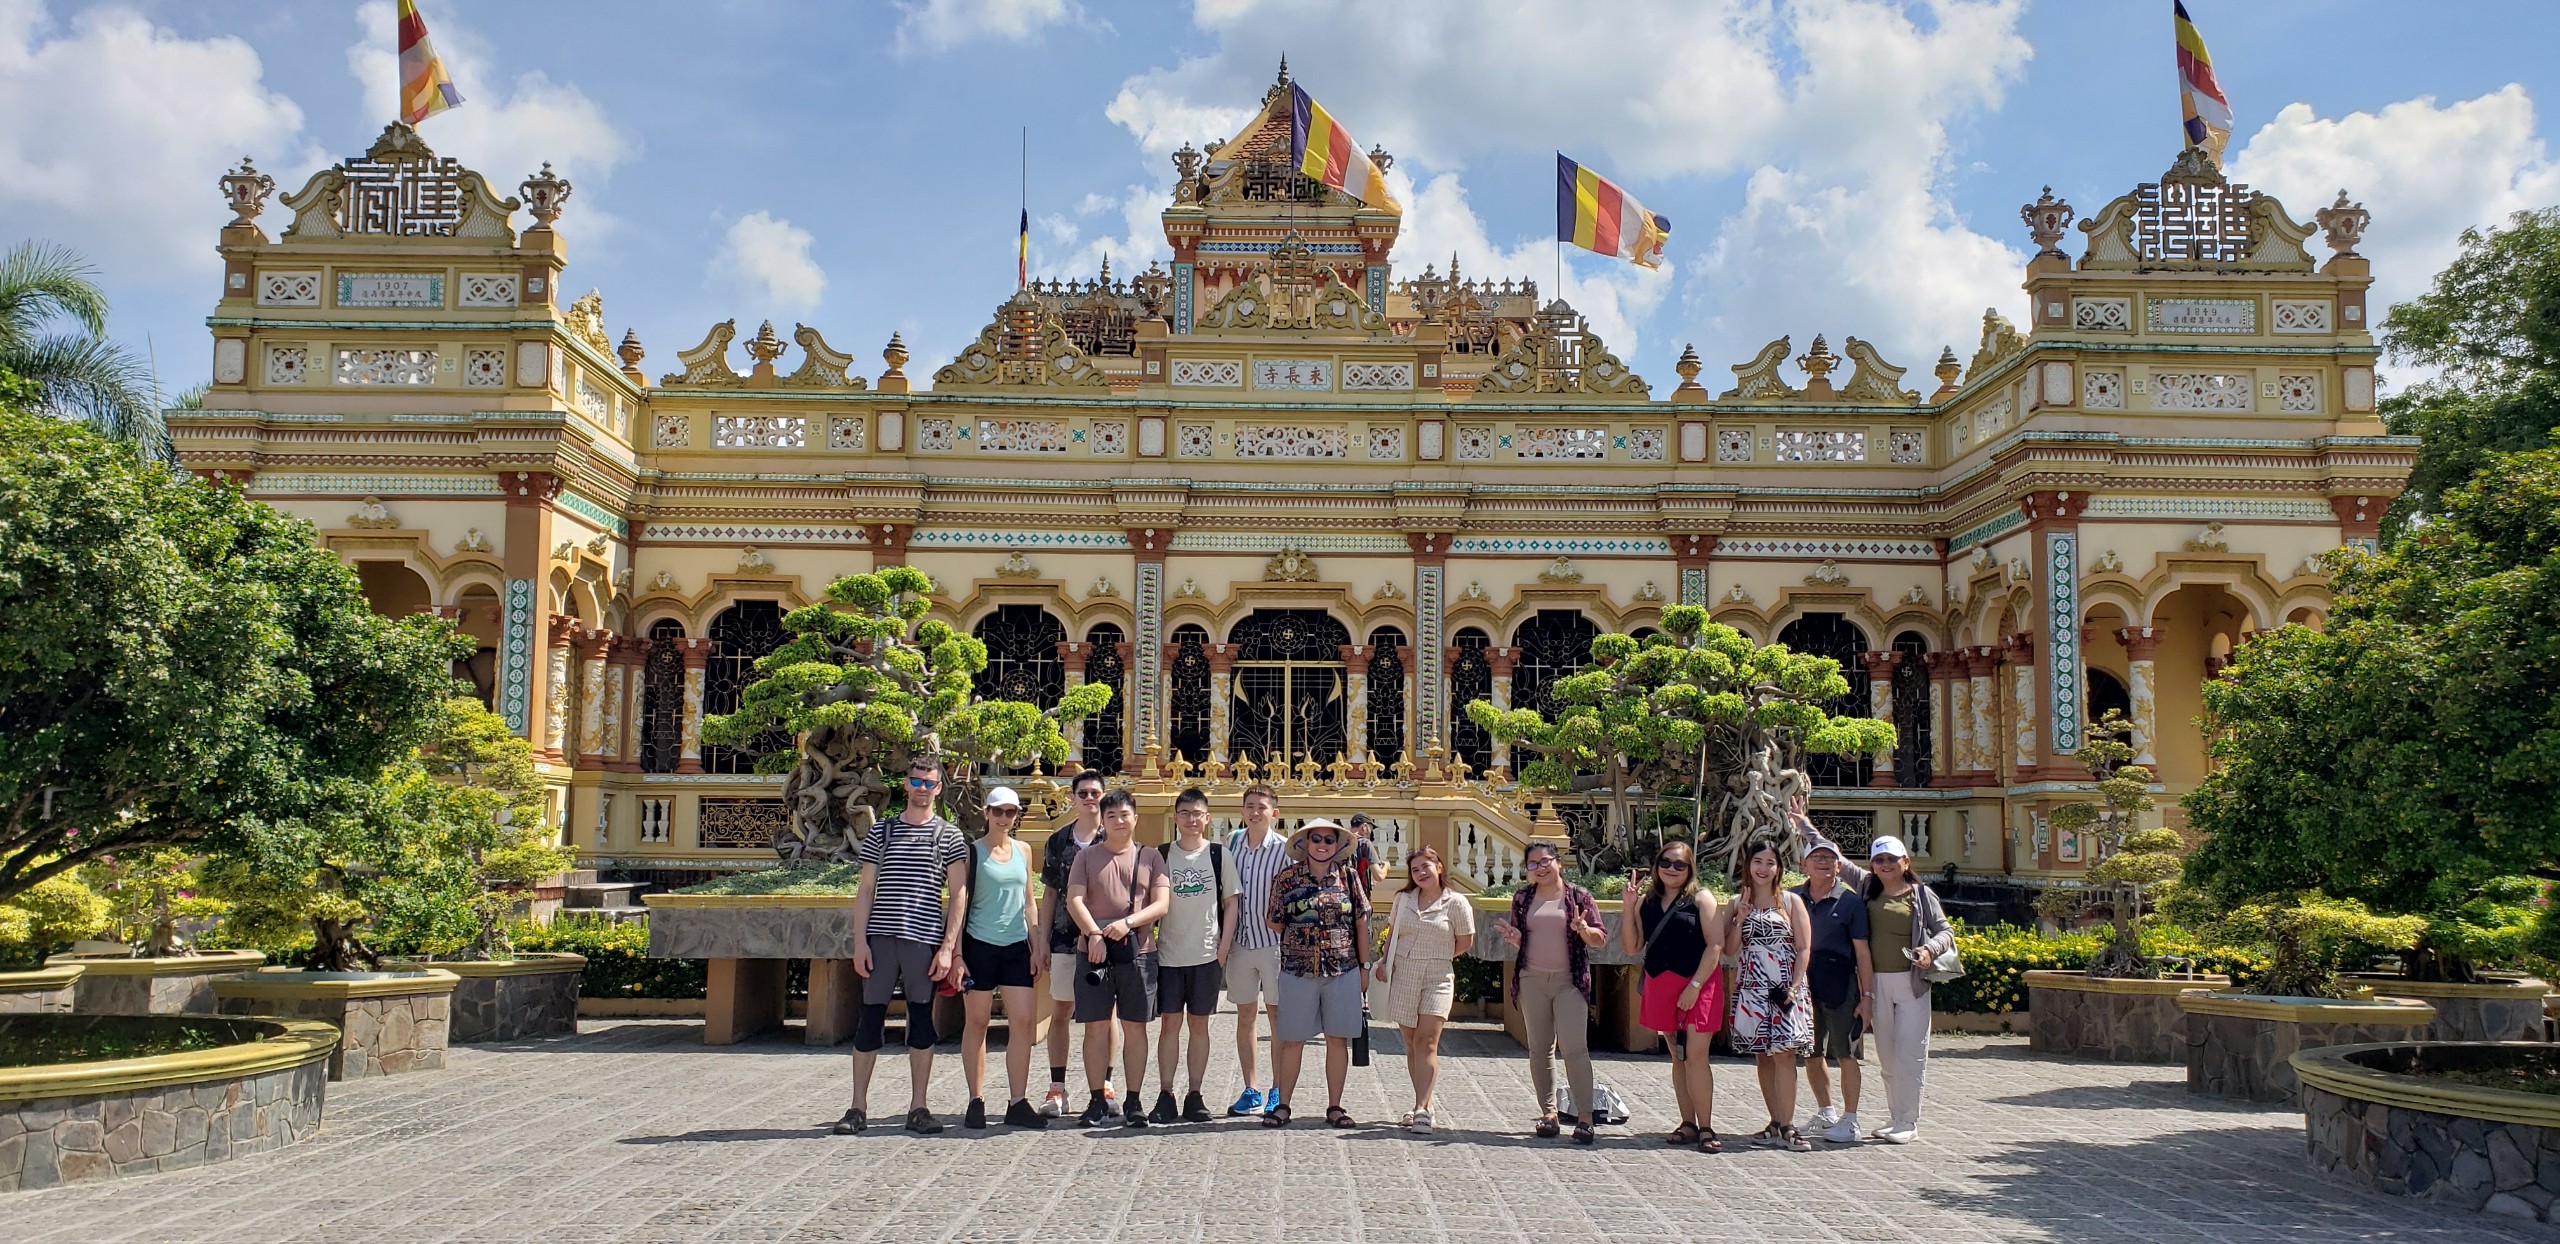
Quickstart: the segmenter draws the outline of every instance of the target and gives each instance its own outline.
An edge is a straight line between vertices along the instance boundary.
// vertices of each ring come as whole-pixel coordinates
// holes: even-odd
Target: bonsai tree
[[[81,871],[86,881],[105,900],[108,930],[139,957],[168,957],[188,953],[192,948],[182,935],[182,922],[206,922],[221,916],[228,905],[200,891],[199,858],[183,847],[150,846],[100,856]]]
[[[57,875],[24,890],[0,907],[0,967],[39,966],[47,955],[80,940],[94,937],[109,928],[108,903],[73,875]]]
[[[2269,963],[2258,987],[2271,996],[2340,997],[2339,971],[2359,965],[2381,951],[2404,949],[2414,944],[2427,923],[2420,916],[2376,916],[2361,903],[2313,893],[2240,906],[2227,912],[2218,923],[2218,935],[2236,944],[2262,944],[2269,950]]]
[[[2085,873],[2091,889],[2073,897],[2105,908],[2111,923],[2109,939],[2087,968],[2089,976],[2151,978],[2159,973],[2143,952],[2134,925],[2144,910],[2147,891],[2172,882],[2182,871],[2183,838],[2165,826],[2138,830],[2139,818],[2156,805],[2149,792],[2150,769],[2130,763],[2135,751],[2127,742],[2132,726],[2114,709],[2104,717],[2089,724],[2078,757],[2092,774],[2099,799],[2062,805],[2050,815],[2055,833],[2092,833],[2096,839],[2095,863]],[[2047,894],[2072,895],[2071,891],[2051,890]]]
[[[1620,867],[1637,825],[1630,788],[1656,793],[1685,785],[1690,790],[1701,857],[1716,852],[1732,867],[1749,840],[1762,835],[1783,839],[1788,858],[1801,843],[1788,811],[1791,796],[1811,784],[1786,762],[1805,752],[1844,755],[1889,750],[1896,740],[1890,723],[1830,713],[1823,706],[1850,690],[1836,660],[1794,653],[1780,645],[1757,645],[1731,627],[1709,622],[1704,608],[1680,604],[1663,609],[1661,632],[1641,642],[1625,634],[1604,634],[1592,640],[1592,666],[1556,681],[1550,695],[1559,707],[1553,720],[1533,709],[1498,710],[1482,699],[1466,706],[1467,715],[1493,738],[1533,756],[1518,773],[1523,785],[1547,792],[1597,794],[1608,807],[1599,842],[1578,844],[1587,863],[1608,872]]]
[[[0,412],[0,614],[10,621],[0,629],[0,902],[102,856],[154,845],[208,843],[314,818],[343,789],[369,783],[422,738],[451,685],[450,664],[470,651],[449,623],[423,616],[392,620],[369,610],[352,570],[316,543],[313,528],[239,494],[143,461],[134,448],[62,419]]]
[[[945,812],[974,836],[982,827],[981,766],[1019,767],[1069,754],[1062,727],[1109,704],[1110,687],[1088,683],[1066,693],[1055,708],[977,697],[973,679],[988,665],[985,644],[939,620],[929,620],[931,579],[910,567],[893,567],[836,580],[824,591],[825,603],[793,610],[782,622],[793,637],[755,665],[760,678],[742,692],[737,712],[705,717],[705,740],[739,747],[776,728],[796,737],[796,748],[769,752],[757,762],[760,772],[789,772],[782,790],[790,818],[773,845],[785,861],[848,862],[870,826],[904,806],[898,787],[912,755],[931,755],[943,762]]]

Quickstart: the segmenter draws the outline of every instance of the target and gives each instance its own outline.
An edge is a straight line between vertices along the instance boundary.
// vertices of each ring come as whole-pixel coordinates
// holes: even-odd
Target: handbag
[[[1931,984],[1951,982],[1962,977],[1966,970],[1952,937],[1945,953],[1934,957],[1929,967],[1921,970],[1922,977]],[[1926,896],[1927,909],[1937,916],[1937,926],[1942,929],[1949,927],[1933,892],[1922,886],[1919,891]]]

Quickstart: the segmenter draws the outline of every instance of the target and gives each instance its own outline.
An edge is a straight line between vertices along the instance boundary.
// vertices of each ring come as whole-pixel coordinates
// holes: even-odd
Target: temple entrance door
[[[1348,752],[1343,648],[1350,642],[1348,628],[1321,610],[1259,610],[1236,625],[1229,638],[1236,648],[1232,735],[1237,758],[1249,758],[1265,773],[1274,764],[1294,765],[1306,759],[1323,766]]]

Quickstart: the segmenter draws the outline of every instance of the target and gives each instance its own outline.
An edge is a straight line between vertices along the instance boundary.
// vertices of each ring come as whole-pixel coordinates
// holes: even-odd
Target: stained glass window
[[[1865,632],[1838,613],[1818,612],[1805,614],[1780,629],[1776,642],[1799,654],[1829,657],[1839,662],[1850,689],[1846,695],[1823,706],[1830,714],[1864,716],[1871,712],[1869,677],[1860,656],[1869,649]],[[1863,786],[1872,775],[1872,758],[1806,754],[1800,764],[1818,787]]]
[[[740,601],[715,618],[707,633],[715,645],[705,672],[703,712],[707,715],[735,712],[744,689],[757,679],[753,664],[786,642],[779,604],[769,601]],[[753,774],[757,759],[765,753],[789,748],[793,742],[787,733],[777,728],[759,735],[748,748],[704,744],[702,762],[708,773]]]
[[[1087,634],[1088,649],[1082,670],[1084,683],[1110,686],[1113,695],[1104,709],[1084,721],[1080,762],[1084,768],[1112,776],[1122,772],[1125,755],[1126,690],[1120,647],[1126,637],[1114,623],[1095,624]]]
[[[639,762],[644,773],[674,773],[680,763],[685,669],[680,642],[685,638],[682,624],[674,619],[659,619],[648,631],[650,646],[643,670],[643,696]]]

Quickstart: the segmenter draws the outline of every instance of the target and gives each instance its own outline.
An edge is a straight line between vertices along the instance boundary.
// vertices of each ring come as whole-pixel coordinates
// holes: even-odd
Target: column
[[[1955,667],[1956,654],[1945,652],[1930,652],[1923,657],[1929,677],[1929,711],[1932,728],[1931,777],[1932,788],[1953,786],[1953,769],[1956,765],[1954,743],[1956,714],[1950,713],[1954,691],[1952,671]]]
[[[1679,588],[1677,599],[1680,604],[1711,608],[1708,592],[1709,566],[1719,538],[1714,534],[1698,533],[1672,536],[1671,541],[1677,562]]]
[[[574,763],[571,715],[572,710],[571,677],[572,645],[578,636],[577,621],[572,615],[549,615],[543,703],[543,728],[541,748],[547,758]]]
[[[1125,670],[1132,690],[1132,710],[1129,721],[1127,772],[1140,772],[1147,745],[1164,741],[1163,673],[1167,666],[1162,612],[1166,547],[1172,534],[1169,529],[1147,528],[1126,531],[1135,560],[1132,600],[1135,630],[1132,648],[1145,658]]]
[[[507,509],[502,549],[506,578],[500,606],[501,632],[495,703],[513,730],[541,748],[548,738],[550,682],[547,667],[553,616],[544,609],[544,589],[553,534],[553,502],[563,486],[556,476],[539,472],[507,471],[498,473],[497,481]]]
[[[1993,677],[1997,664],[1997,649],[1989,646],[1977,646],[1966,650],[1971,714],[1971,752],[1967,784],[1978,786],[1995,785],[1998,749],[1995,732],[1998,714],[1994,701]]]
[[[1368,678],[1367,667],[1372,654],[1371,646],[1363,644],[1341,645],[1341,655],[1345,668],[1346,724],[1346,757],[1353,765],[1364,764],[1366,760]]]
[[[1892,651],[1860,653],[1860,659],[1870,678],[1870,717],[1893,724],[1893,682],[1899,654]],[[1868,786],[1879,788],[1891,788],[1897,785],[1894,750],[1887,750],[1876,758]]]
[[[1408,737],[1408,751],[1418,767],[1427,767],[1427,758],[1434,747],[1445,749],[1448,739],[1444,618],[1446,533],[1408,533],[1407,538],[1415,559],[1413,598],[1416,617],[1412,669],[1412,688],[1407,701],[1412,707],[1413,728]]]
[[[2080,748],[2086,713],[2085,656],[2080,639],[2082,630],[2077,539],[2078,516],[2087,495],[2069,492],[2032,492],[2020,501],[2029,526],[2033,580],[2043,608],[2027,618],[2031,638],[2041,637],[2032,649],[2028,704],[2041,704],[2045,723],[2030,746],[2038,769],[2064,773]]]
[[[701,727],[704,710],[705,674],[713,646],[711,639],[691,638],[680,641],[684,670],[684,680],[678,773],[695,774],[705,772],[701,760]]]
[[[1206,653],[1210,668],[1210,749],[1212,758],[1223,764],[1231,764],[1234,758],[1231,731],[1234,650],[1232,644],[1210,643]]]
[[[617,642],[608,656],[612,702],[618,715],[618,728],[608,730],[611,737],[607,769],[618,772],[639,772],[639,744],[645,725],[645,667],[651,641],[637,637],[625,637]]]
[[[1512,678],[1517,656],[1517,648],[1503,646],[1487,648],[1488,663],[1491,669],[1489,702],[1498,711],[1508,711],[1511,707]],[[1508,744],[1496,740],[1492,745],[1489,755],[1489,767],[1510,768],[1511,759]]]
[[[871,552],[871,570],[876,571],[904,565],[907,540],[913,529],[912,524],[892,523],[866,524],[866,540]]]
[[[2145,626],[2120,629],[2114,633],[2128,655],[2128,685],[2132,731],[2129,743],[2134,751],[2132,763],[2149,767],[2157,763],[2153,751],[2156,721],[2154,660],[2160,635],[2156,628]]]
[[[1071,693],[1084,683],[1083,667],[1089,648],[1079,641],[1066,640],[1056,644],[1056,651],[1064,669],[1063,691]],[[1081,761],[1085,723],[1081,718],[1064,724],[1062,730],[1068,745],[1068,754],[1060,763]],[[1115,703],[1103,711],[1116,711],[1120,706]]]
[[[1418,669],[1417,650],[1409,647],[1403,655],[1402,667],[1404,718],[1404,746],[1403,755],[1377,758],[1389,767],[1408,758],[1418,767],[1423,749],[1417,742],[1417,696],[1416,689]]]
[[[578,666],[576,738],[578,768],[600,770],[606,761],[607,657],[617,637],[613,632],[593,631],[581,633],[574,645]]]
[[[2002,650],[2012,684],[2012,726],[2013,746],[2011,759],[2016,780],[2024,781],[2034,777],[2039,768],[2036,721],[2035,637],[2030,632],[2020,632],[2005,639]]]

